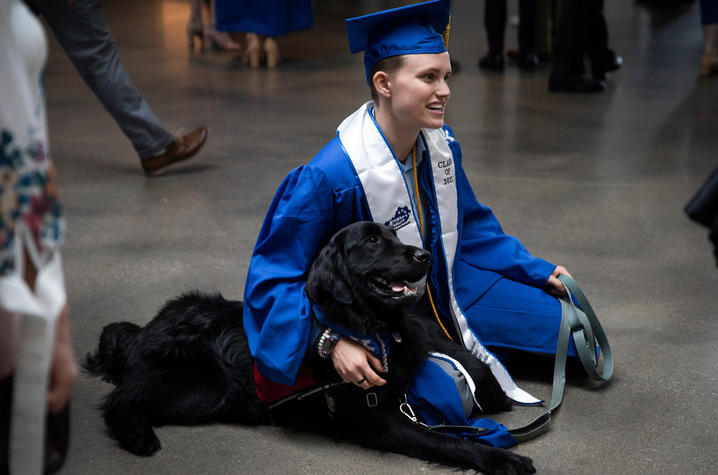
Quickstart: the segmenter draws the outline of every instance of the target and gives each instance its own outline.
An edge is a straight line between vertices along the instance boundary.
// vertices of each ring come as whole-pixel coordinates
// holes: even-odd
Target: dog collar
[[[391,333],[387,332],[378,332],[373,335],[364,335],[347,329],[333,322],[329,322],[320,307],[316,304],[312,303],[315,318],[320,325],[326,329],[319,337],[320,344],[322,338],[327,331],[339,337],[345,337],[357,342],[382,361],[384,372],[388,372],[388,357],[392,339],[398,343],[402,341],[401,335],[396,331]],[[318,343],[318,352],[322,351]],[[325,340],[329,339],[328,335]],[[328,343],[324,342],[325,346]]]

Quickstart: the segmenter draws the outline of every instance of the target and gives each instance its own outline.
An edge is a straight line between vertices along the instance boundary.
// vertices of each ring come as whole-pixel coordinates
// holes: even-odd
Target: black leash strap
[[[300,401],[316,394],[321,394],[335,387],[349,383],[342,382],[337,382],[327,383],[305,389],[291,394],[277,400],[266,407],[270,411],[280,406],[293,401]]]

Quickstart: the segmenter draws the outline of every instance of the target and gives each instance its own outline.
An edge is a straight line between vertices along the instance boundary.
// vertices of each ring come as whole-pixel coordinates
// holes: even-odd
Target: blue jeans
[[[61,45],[85,82],[116,121],[133,146],[141,159],[159,154],[174,140],[174,136],[161,125],[142,96],[133,84],[119,61],[117,47],[105,23],[100,0],[75,0],[70,6],[66,0],[32,0],[33,5],[40,11]]]

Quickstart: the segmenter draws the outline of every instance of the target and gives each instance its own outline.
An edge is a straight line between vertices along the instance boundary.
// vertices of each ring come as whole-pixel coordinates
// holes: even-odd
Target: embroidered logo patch
[[[451,143],[456,141],[454,137],[449,134],[448,130],[447,130],[442,127],[439,131],[448,144],[452,144]]]
[[[387,226],[395,230],[397,230],[408,224],[410,219],[411,213],[408,206],[398,207],[393,217],[389,220],[384,223]]]

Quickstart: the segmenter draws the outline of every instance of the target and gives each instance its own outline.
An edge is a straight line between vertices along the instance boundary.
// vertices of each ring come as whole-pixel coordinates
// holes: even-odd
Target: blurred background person
[[[714,249],[714,254],[716,261],[716,265],[718,265],[718,168],[716,168],[699,189],[685,207],[686,214],[694,221],[706,227],[709,231],[709,240],[713,243]]]
[[[504,71],[504,41],[507,18],[507,0],[485,0],[484,21],[489,51],[486,55],[479,60],[479,67],[486,70],[499,71]],[[534,71],[538,68],[539,60],[535,52],[536,22],[536,0],[519,0],[519,14],[518,41],[519,47],[517,60],[520,69],[527,71]]]
[[[47,43],[41,24],[20,0],[0,0],[0,127],[0,474],[35,474],[56,472],[64,462],[69,440],[69,398],[78,370],[71,344],[69,321],[60,250],[65,235],[64,222],[54,170],[49,154],[46,114],[41,75],[47,56]]]
[[[228,51],[237,51],[241,50],[241,45],[233,40],[228,33],[217,31],[216,26],[215,0],[190,0],[190,16],[186,28],[188,40],[189,50],[194,51],[194,41],[196,37],[199,41],[201,48]],[[209,7],[209,11],[207,17],[207,22],[205,25],[202,3],[208,3]]]
[[[216,24],[218,30],[229,32],[247,32],[243,60],[253,68],[257,68],[263,63],[272,68],[276,67],[282,58],[275,38],[291,32],[313,27],[313,11],[312,0],[216,0]]]
[[[700,65],[700,76],[718,75],[718,0],[700,0],[701,21],[703,29],[704,51]]]
[[[605,89],[606,73],[618,70],[622,64],[623,59],[608,47],[608,30],[603,11],[603,0],[563,0],[557,34],[557,40],[553,58],[553,63],[548,86],[550,92],[572,92],[585,93],[600,92]],[[585,77],[584,56],[588,57],[591,65],[591,77]]]
[[[119,60],[117,47],[105,23],[101,0],[31,0],[31,5],[42,15],[85,82],[116,121],[133,146],[139,156],[141,165],[146,175],[151,176],[172,164],[192,157],[203,145],[208,135],[208,127],[201,126],[182,136],[176,136],[165,129],[153,113],[148,104],[133,84]]]

